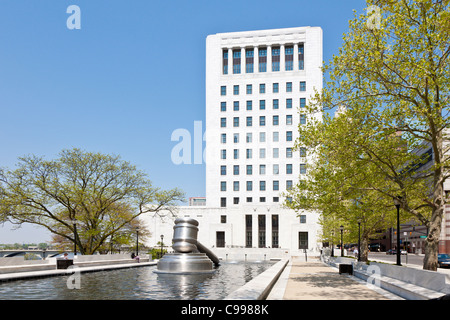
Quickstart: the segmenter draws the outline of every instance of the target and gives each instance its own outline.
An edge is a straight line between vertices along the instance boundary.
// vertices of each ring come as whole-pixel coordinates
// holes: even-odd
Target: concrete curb
[[[288,263],[290,259],[283,259],[270,268],[235,291],[233,292],[222,300],[262,300],[266,299],[276,282]]]

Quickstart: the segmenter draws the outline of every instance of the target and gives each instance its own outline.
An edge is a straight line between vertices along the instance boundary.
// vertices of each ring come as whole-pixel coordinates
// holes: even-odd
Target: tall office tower
[[[306,124],[307,116],[301,113],[316,88],[319,92],[322,88],[322,29],[318,27],[301,27],[295,28],[214,34],[207,37],[206,52],[206,196],[207,206],[232,208],[237,206],[280,205],[284,200],[281,193],[292,187],[307,170],[306,158],[309,152],[303,148],[297,151],[292,151],[298,130],[298,125]]]
[[[198,240],[223,258],[252,258],[260,259],[279,258],[285,255],[320,254],[318,213],[311,210],[298,212],[282,207],[284,200],[283,193],[297,183],[308,170],[309,151],[304,148],[293,151],[299,125],[306,124],[310,119],[302,111],[313,93],[322,89],[322,30],[318,27],[301,27],[295,28],[214,34],[206,38],[206,205],[198,206],[178,207],[177,216],[195,218],[199,223]],[[164,241],[170,244],[173,222],[169,219],[165,222],[150,219],[148,225],[152,235],[148,245],[155,246],[160,240],[159,235],[164,235]]]

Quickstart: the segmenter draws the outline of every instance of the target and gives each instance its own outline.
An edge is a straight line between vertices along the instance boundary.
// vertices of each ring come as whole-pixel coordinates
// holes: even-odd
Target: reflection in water
[[[0,284],[0,299],[28,299],[95,300],[130,300],[149,299],[158,300],[211,299],[215,300],[222,299],[273,265],[269,262],[245,262],[233,263],[223,262],[213,274],[183,275],[158,274],[153,272],[157,266],[114,270],[81,274],[81,289],[67,289],[67,282],[68,276],[62,276],[38,279],[7,282]]]

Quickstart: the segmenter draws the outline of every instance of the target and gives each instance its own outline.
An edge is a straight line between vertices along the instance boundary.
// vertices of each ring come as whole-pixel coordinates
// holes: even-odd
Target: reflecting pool
[[[143,299],[162,300],[194,300],[198,299],[205,300],[209,299],[216,300],[222,299],[270,267],[275,263],[267,262],[222,262],[213,274],[193,275],[175,275],[154,273],[156,266],[141,267],[86,273],[80,273],[80,289],[69,289],[67,284],[70,276],[60,276],[0,283],[0,299],[22,300],[29,299],[39,300],[43,299],[60,300],[139,300]]]

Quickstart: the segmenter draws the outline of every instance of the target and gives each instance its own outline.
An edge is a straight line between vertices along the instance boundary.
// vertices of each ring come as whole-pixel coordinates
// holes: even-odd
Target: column
[[[241,47],[241,74],[245,74],[246,72],[246,56],[245,47]]]
[[[258,46],[255,46],[254,49],[254,73],[260,72],[259,71],[259,51]]]
[[[284,44],[280,44],[280,71],[285,71],[285,46]]]
[[[273,46],[269,45],[267,47],[267,72],[271,72],[272,70],[272,47]]]
[[[293,69],[294,71],[298,71],[299,70],[298,67],[299,67],[298,62],[299,62],[298,57],[298,43],[296,43],[294,44],[293,61]]]
[[[233,53],[232,48],[228,48],[228,75],[232,75],[233,73]]]

